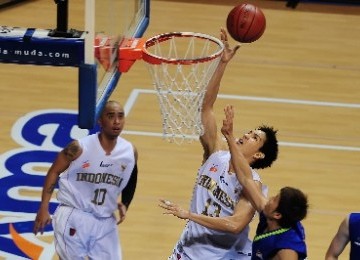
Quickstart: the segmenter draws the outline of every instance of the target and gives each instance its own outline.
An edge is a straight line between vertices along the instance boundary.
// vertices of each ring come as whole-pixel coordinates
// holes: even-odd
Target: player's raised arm
[[[202,106],[202,112],[201,117],[204,128],[204,134],[199,138],[204,148],[205,157],[209,156],[216,148],[216,143],[218,139],[218,135],[215,116],[213,110],[214,105],[219,91],[220,85],[221,80],[224,74],[226,67],[228,63],[233,57],[239,48],[240,44],[236,45],[234,48],[230,48],[228,41],[228,37],[226,31],[223,29],[221,29],[220,37],[225,46],[222,56],[217,67],[208,84],[204,98]]]
[[[262,211],[265,205],[267,200],[261,192],[256,183],[253,179],[251,169],[246,159],[240,150],[237,146],[235,138],[233,134],[233,128],[234,108],[230,105],[225,107],[224,111],[225,113],[225,117],[221,131],[225,137],[228,143],[231,155],[232,164],[236,173],[237,178],[244,188],[246,193],[247,197],[258,212]]]

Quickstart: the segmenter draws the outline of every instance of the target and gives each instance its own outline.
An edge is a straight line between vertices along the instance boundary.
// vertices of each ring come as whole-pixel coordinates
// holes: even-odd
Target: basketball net
[[[201,121],[202,104],[208,83],[218,64],[224,47],[222,42],[216,38],[205,34],[190,32],[176,32],[157,35],[147,40],[141,49],[142,58],[146,63],[153,80],[153,84],[157,94],[162,118],[163,137],[170,142],[180,144],[185,141],[191,142],[196,138],[202,135],[204,131]],[[120,66],[121,68],[121,57],[125,55],[119,51]]]

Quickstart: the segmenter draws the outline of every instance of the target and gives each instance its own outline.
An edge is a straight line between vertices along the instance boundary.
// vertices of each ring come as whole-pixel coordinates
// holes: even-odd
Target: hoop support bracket
[[[119,46],[118,51],[118,70],[121,72],[128,72],[131,67],[135,62],[137,60],[142,59],[143,51],[146,40],[143,38],[132,38],[128,39],[124,39]]]

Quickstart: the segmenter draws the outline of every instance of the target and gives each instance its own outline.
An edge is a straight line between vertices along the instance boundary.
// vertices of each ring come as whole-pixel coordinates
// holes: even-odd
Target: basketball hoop
[[[134,43],[129,44],[129,42],[122,44],[119,51],[119,67],[120,71],[127,71],[135,59],[143,59],[148,65],[149,71],[153,79],[153,83],[156,90],[162,117],[163,136],[170,142],[174,142],[181,145],[186,139],[189,143],[195,138],[203,134],[203,127],[201,121],[201,112],[202,104],[207,85],[217,66],[224,48],[222,41],[216,38],[202,33],[186,32],[172,32],[155,36],[147,40],[144,44],[130,47]]]

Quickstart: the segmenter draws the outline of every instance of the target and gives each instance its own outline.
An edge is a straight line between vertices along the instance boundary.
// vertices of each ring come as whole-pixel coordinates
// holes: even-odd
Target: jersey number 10
[[[94,197],[92,201],[90,201],[96,205],[100,205],[104,204],[105,200],[105,198],[107,190],[105,189],[96,189],[94,192]]]

